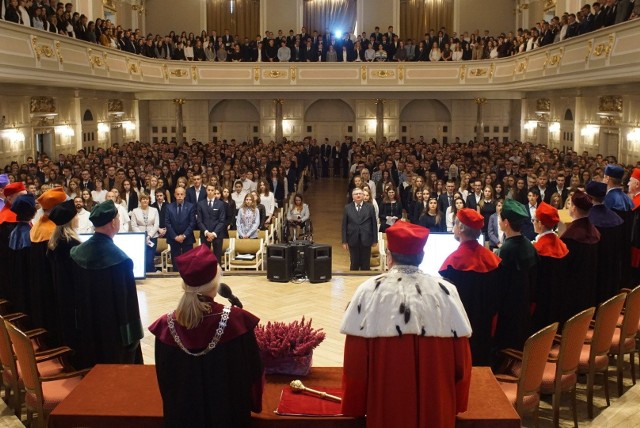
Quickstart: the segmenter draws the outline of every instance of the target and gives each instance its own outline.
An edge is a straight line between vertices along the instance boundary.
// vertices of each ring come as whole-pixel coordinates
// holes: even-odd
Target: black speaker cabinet
[[[268,280],[276,282],[288,282],[292,279],[294,263],[294,250],[291,246],[284,244],[275,244],[267,246],[267,276]]]
[[[322,244],[313,244],[305,248],[305,263],[307,275],[310,282],[313,283],[328,282],[332,277],[332,250],[331,246]]]

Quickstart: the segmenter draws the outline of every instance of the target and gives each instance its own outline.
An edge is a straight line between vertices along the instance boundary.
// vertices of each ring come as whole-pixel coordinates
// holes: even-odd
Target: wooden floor
[[[358,285],[366,279],[369,275],[346,275],[338,273],[348,271],[348,256],[340,247],[340,221],[346,193],[346,184],[340,180],[329,180],[312,183],[305,197],[311,208],[315,241],[333,245],[333,278],[330,282],[321,284],[299,283],[275,283],[267,281],[264,274],[226,275],[223,279],[233,290],[243,303],[245,308],[261,318],[261,322],[274,321],[292,321],[305,316],[313,319],[313,325],[317,328],[323,328],[327,335],[326,339],[315,351],[313,365],[318,366],[342,366],[344,338],[339,331],[342,315],[347,304]],[[606,408],[602,387],[597,387],[595,395],[595,420],[589,421],[586,415],[586,394],[582,383],[578,388],[578,408],[580,425],[587,427],[640,427],[640,418],[637,414],[640,404],[640,384],[632,387],[627,363],[625,375],[625,392],[621,398],[616,397],[615,377],[612,373],[608,379],[612,396],[612,405]],[[180,279],[175,276],[167,276],[139,281],[138,294],[143,325],[147,326],[159,317],[175,308],[181,295]],[[142,343],[145,364],[154,364],[154,338],[147,330]],[[0,427],[17,427],[22,426],[0,400]],[[541,404],[541,427],[552,427],[550,397]],[[564,398],[561,413],[561,427],[571,427],[568,399]],[[533,421],[525,419],[524,426],[533,426]],[[601,385],[601,377],[596,381]]]

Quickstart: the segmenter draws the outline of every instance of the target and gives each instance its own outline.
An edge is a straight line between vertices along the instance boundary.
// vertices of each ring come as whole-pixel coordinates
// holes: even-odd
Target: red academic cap
[[[632,171],[631,177],[636,179],[636,180],[640,181],[640,168],[634,168],[633,173]]]
[[[418,254],[424,251],[424,247],[426,243],[429,233],[429,229],[418,225],[403,221],[398,221],[386,230],[386,234],[388,246],[388,250],[394,253],[409,255]]]
[[[20,181],[21,182],[16,182],[8,184],[4,189],[4,195],[7,197],[12,195],[26,190],[24,183]]]
[[[483,228],[484,224],[484,217],[479,213],[475,210],[468,208],[463,208],[457,212],[457,217],[460,222],[466,226],[474,229],[479,230]]]
[[[176,257],[176,261],[180,267],[180,274],[185,283],[191,287],[199,287],[212,281],[217,274],[218,266],[218,261],[216,257],[206,245],[201,245],[181,255]]]
[[[560,220],[558,210],[552,206],[542,201],[538,206],[535,213],[536,217],[545,227],[549,228],[553,228],[558,224]]]

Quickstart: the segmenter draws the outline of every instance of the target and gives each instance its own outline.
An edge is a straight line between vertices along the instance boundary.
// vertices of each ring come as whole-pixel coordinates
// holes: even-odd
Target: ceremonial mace
[[[290,383],[291,388],[294,393],[305,393],[305,392],[323,399],[331,400],[332,401],[341,402],[341,398],[337,396],[332,395],[325,392],[312,389],[304,386],[304,384],[299,380],[295,380]]]

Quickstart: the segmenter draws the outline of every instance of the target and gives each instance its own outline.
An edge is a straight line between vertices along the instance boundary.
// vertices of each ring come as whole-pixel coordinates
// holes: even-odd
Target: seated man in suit
[[[224,235],[223,233],[226,228],[226,210],[224,202],[220,198],[220,192],[212,183],[206,186],[206,199],[201,201],[197,205],[197,224],[198,228],[201,232],[200,239],[202,244],[212,249],[219,263],[222,259],[222,243]]]
[[[174,270],[179,272],[179,267],[175,258],[193,248],[194,241],[195,241],[193,233],[196,224],[195,215],[195,208],[193,204],[185,201],[186,193],[185,189],[181,187],[176,187],[174,195],[176,201],[168,206],[165,218],[167,233],[166,233],[168,245],[170,245]]]

